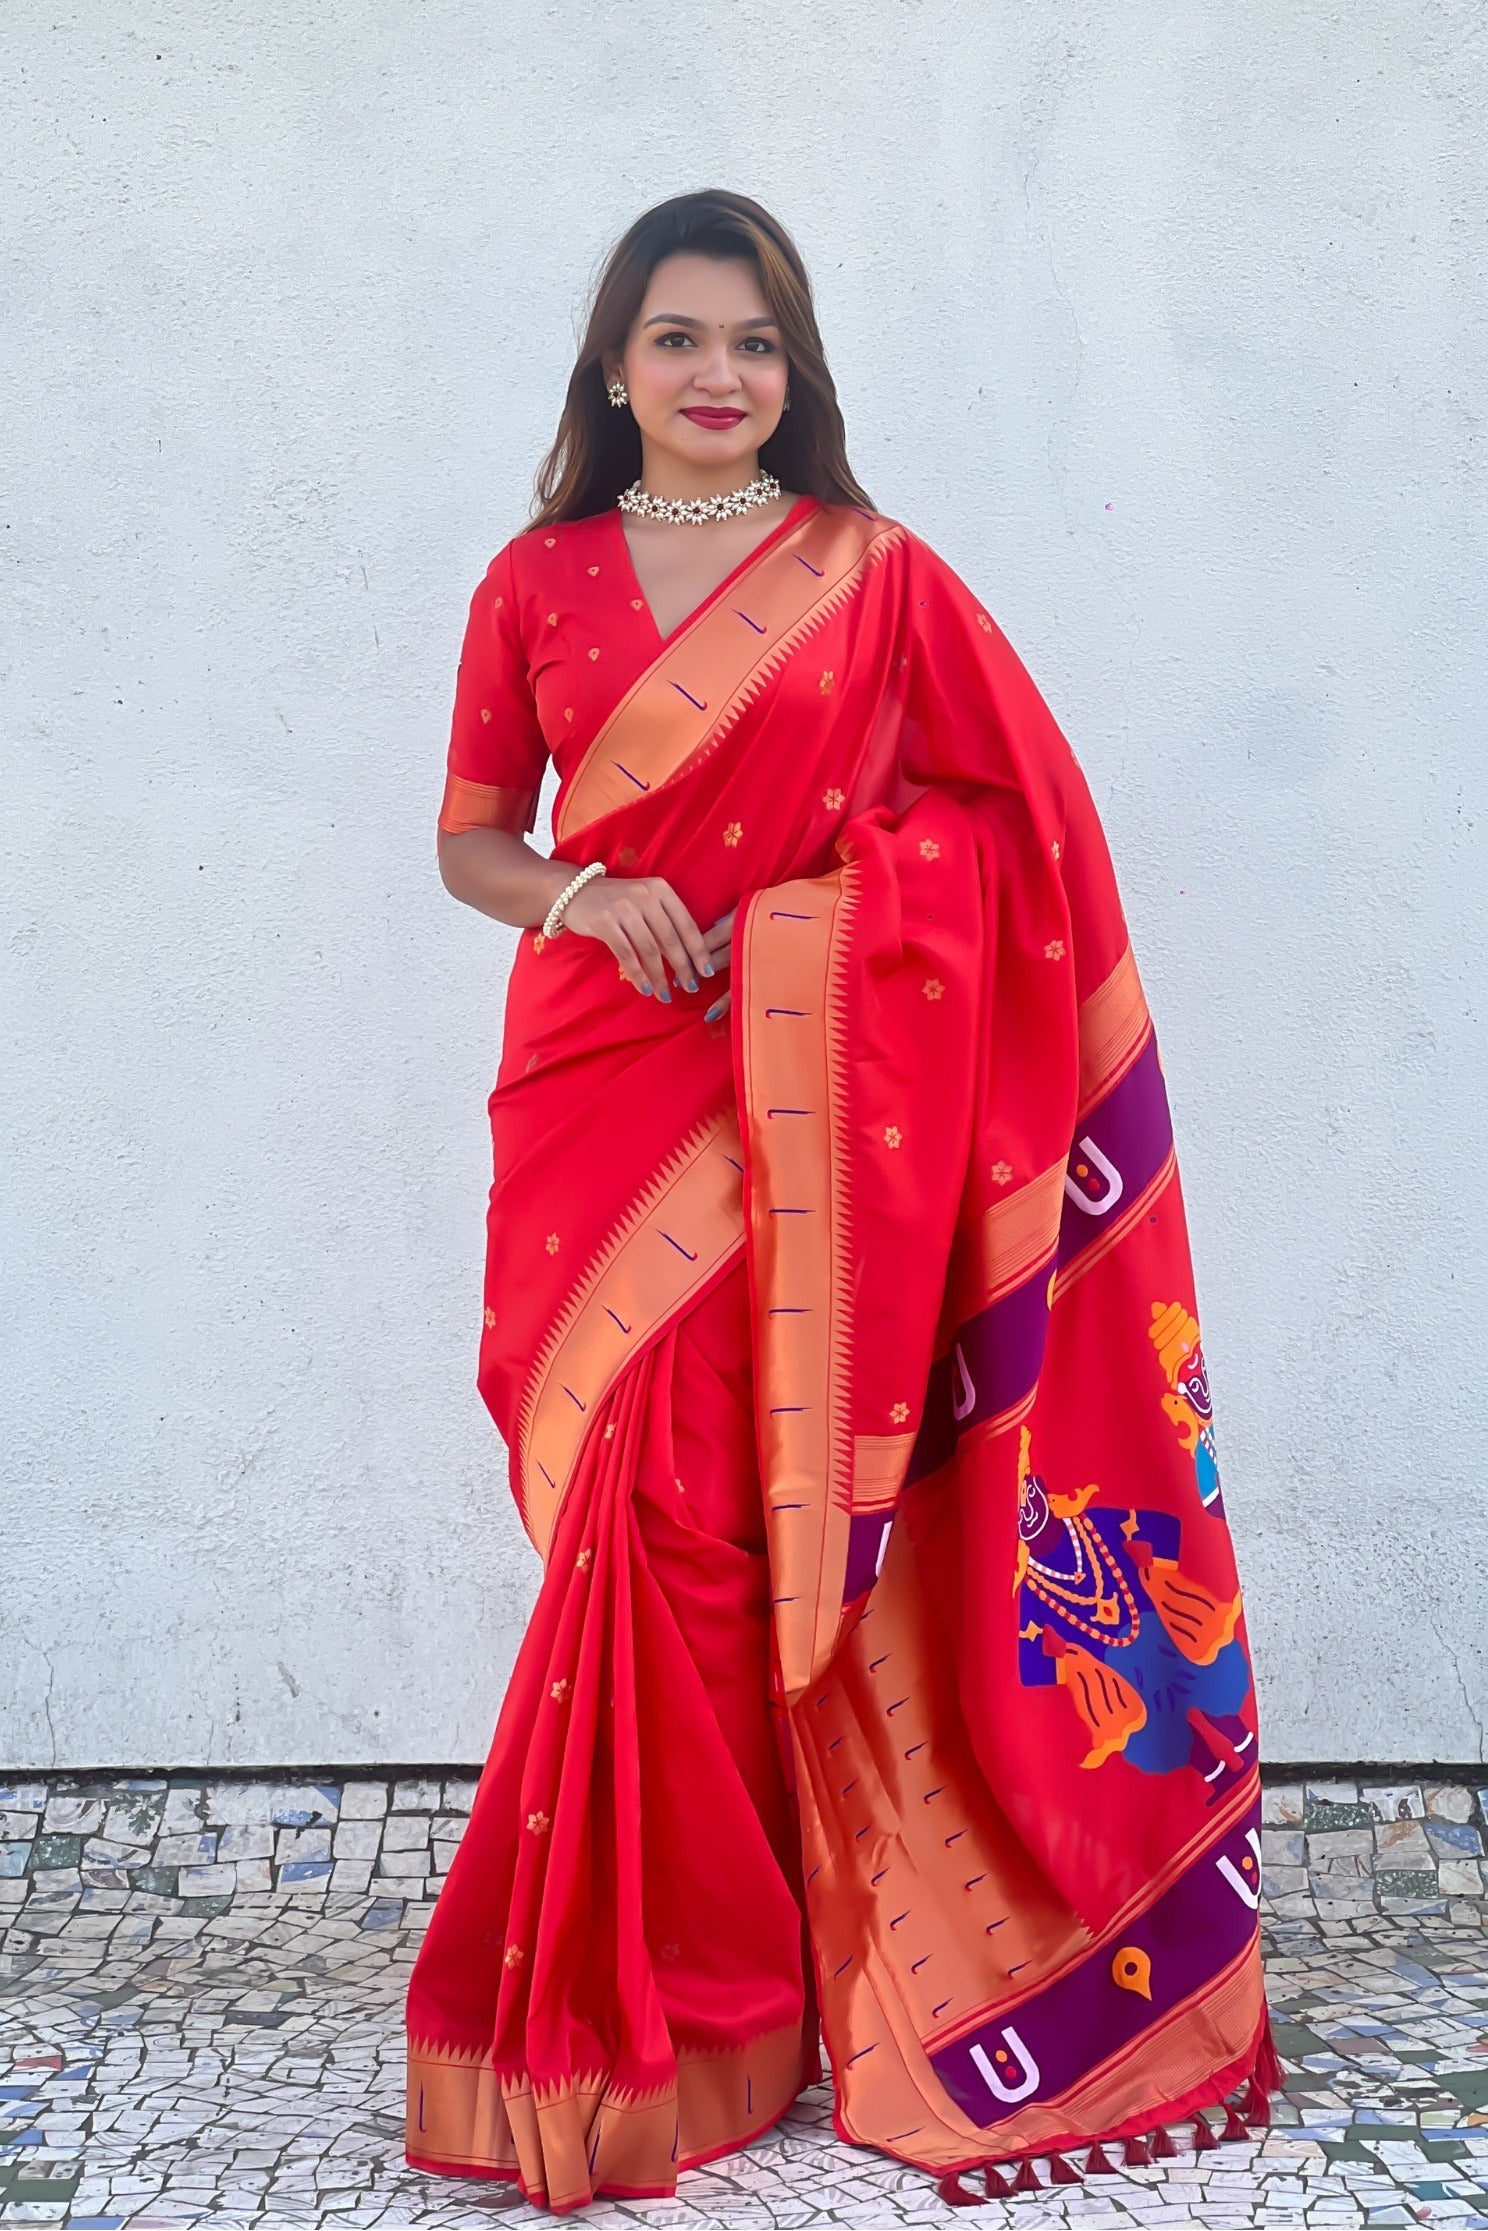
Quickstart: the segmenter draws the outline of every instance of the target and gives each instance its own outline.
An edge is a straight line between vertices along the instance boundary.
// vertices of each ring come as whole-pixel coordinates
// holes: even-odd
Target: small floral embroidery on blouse
[[[612,1439],[616,1430],[616,1424],[613,1420],[606,1424],[604,1431],[603,1438],[607,1440]]]
[[[540,954],[548,941],[545,933],[540,930],[534,933],[533,944],[533,951],[535,955]]]
[[[507,1969],[514,1970],[521,1965],[525,1957],[524,1949],[519,1944],[511,1943],[506,1946],[503,1956],[503,1962]]]
[[[575,716],[575,709],[571,707],[564,709],[564,717],[566,721],[572,722]]]
[[[820,683],[820,693],[824,695],[831,694],[835,684],[835,675],[833,669],[827,669],[822,672]]]
[[[632,609],[638,612],[643,610],[644,600],[638,597],[631,600]]]
[[[556,626],[558,623],[558,615],[554,612],[550,612],[547,616],[547,621],[550,626]]]
[[[674,1476],[676,1486],[679,1492],[685,1493],[685,1488],[680,1476]]]
[[[1044,949],[1045,957],[1054,960],[1062,959],[1065,955],[1066,948],[1063,940],[1057,938],[1048,942]]]
[[[990,1175],[993,1181],[1000,1186],[1005,1186],[1012,1181],[1014,1173],[1012,1167],[1004,1160],[1000,1160],[991,1166]]]
[[[841,809],[845,803],[845,793],[839,788],[834,787],[828,789],[823,795],[823,804],[829,811],[836,811]]]
[[[593,1547],[586,1547],[577,1554],[575,1562],[576,1569],[582,1572],[588,1572],[593,1556]]]
[[[886,1144],[892,1149],[897,1149],[902,1143],[902,1132],[898,1126],[891,1124],[885,1127],[884,1136]]]
[[[723,842],[729,846],[735,846],[740,842],[742,835],[742,823],[736,820],[726,825],[723,835]]]
[[[550,548],[555,547],[556,537],[550,535],[546,537],[544,546]]]
[[[908,1418],[910,1413],[908,1403],[904,1401],[899,1401],[892,1406],[891,1417],[894,1423],[904,1423]]]
[[[590,565],[587,570],[589,577],[593,578],[598,576],[599,570],[598,565]]]
[[[928,860],[939,858],[940,850],[938,842],[928,837],[920,841],[919,850],[922,857]]]
[[[570,1685],[568,1678],[564,1677],[557,1680],[551,1685],[550,1696],[553,1701],[561,1704],[565,1702],[569,1693]]]
[[[600,651],[598,647],[592,647],[589,651],[588,656],[591,661],[596,661],[600,655]]]
[[[495,1328],[496,1320],[496,1313],[491,1307],[487,1306],[484,1311],[484,1322],[487,1329]]]
[[[539,1836],[547,1832],[551,1824],[549,1817],[544,1811],[539,1810],[527,1815],[526,1826],[529,1832]]]
[[[1059,840],[1054,840],[1051,847],[1053,859],[1057,862],[1061,857],[1061,846]]]
[[[628,844],[621,847],[617,855],[617,863],[626,866],[632,865],[636,862],[638,855],[635,847]]]
[[[498,595],[493,600],[493,609],[498,611],[502,609],[504,605],[504,598]]]
[[[561,1242],[558,1232],[551,1232],[547,1237],[545,1243],[546,1251],[551,1255],[556,1254],[559,1250]]]
[[[493,718],[492,711],[488,708],[482,708],[480,715],[481,719],[484,724],[489,724]]]
[[[932,1001],[938,1001],[943,995],[945,987],[940,979],[932,977],[924,980],[922,990],[925,997]]]
[[[977,616],[978,625],[986,632],[992,632],[993,624],[985,612],[979,611]]]

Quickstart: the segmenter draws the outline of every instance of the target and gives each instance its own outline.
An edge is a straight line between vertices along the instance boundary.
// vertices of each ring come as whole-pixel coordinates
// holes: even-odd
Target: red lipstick
[[[682,414],[694,422],[711,429],[724,429],[733,427],[742,421],[747,414],[741,410],[735,409],[704,407],[691,407],[683,410]]]

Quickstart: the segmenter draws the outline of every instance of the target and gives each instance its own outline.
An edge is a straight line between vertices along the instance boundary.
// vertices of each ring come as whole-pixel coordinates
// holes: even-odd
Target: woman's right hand
[[[568,929],[604,942],[616,957],[623,975],[643,994],[655,993],[664,1003],[671,1000],[665,965],[669,961],[678,985],[695,992],[700,978],[713,977],[716,968],[708,943],[685,905],[667,880],[655,875],[628,879],[606,875],[592,879],[565,905],[562,918]]]

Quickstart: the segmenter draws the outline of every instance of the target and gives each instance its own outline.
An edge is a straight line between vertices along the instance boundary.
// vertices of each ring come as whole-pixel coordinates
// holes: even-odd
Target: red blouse
[[[613,709],[655,659],[664,644],[635,574],[618,506],[601,513],[518,534],[495,555],[471,602],[457,677],[445,790],[437,824],[451,834],[482,826],[530,833],[549,756],[565,782]],[[686,626],[766,547],[816,509],[818,498],[803,495],[761,543],[679,625]]]

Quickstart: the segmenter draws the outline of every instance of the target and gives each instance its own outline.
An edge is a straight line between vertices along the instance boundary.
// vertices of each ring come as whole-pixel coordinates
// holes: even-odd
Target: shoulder
[[[884,555],[893,554],[898,564],[908,569],[953,580],[958,578],[949,565],[929,543],[905,522],[889,514],[847,503],[834,501],[821,504],[821,515],[828,521],[860,536],[866,546],[876,546]]]
[[[549,609],[556,597],[575,592],[585,585],[604,542],[606,513],[577,520],[542,524],[517,531],[493,554],[474,592],[473,605],[484,608],[496,624],[523,628],[530,612]]]
[[[612,529],[614,506],[605,511],[576,519],[537,524],[515,534],[492,561],[493,566],[505,565],[516,584],[538,586],[568,578],[578,568],[588,566]]]

